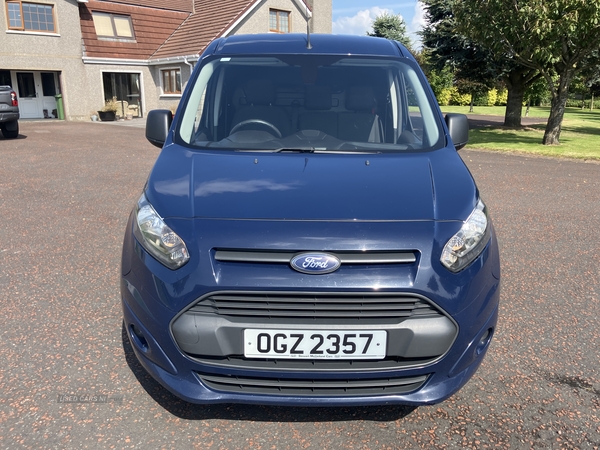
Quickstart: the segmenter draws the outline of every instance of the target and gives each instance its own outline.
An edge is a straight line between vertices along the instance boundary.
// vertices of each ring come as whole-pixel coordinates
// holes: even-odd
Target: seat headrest
[[[258,105],[269,105],[274,103],[276,99],[276,91],[273,82],[269,80],[249,80],[246,85],[245,94],[246,96],[247,104]]]
[[[307,85],[305,89],[305,101],[304,105],[306,109],[315,110],[327,110],[331,109],[332,105],[332,94],[330,86],[311,85]]]
[[[345,104],[347,110],[358,111],[370,111],[376,104],[373,88],[366,86],[355,86],[348,88],[346,93]]]

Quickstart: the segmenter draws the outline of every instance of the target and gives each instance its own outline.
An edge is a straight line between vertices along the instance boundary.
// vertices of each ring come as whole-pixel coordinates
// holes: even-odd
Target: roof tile
[[[189,17],[189,13],[176,11],[160,10],[153,8],[118,4],[114,1],[91,1],[80,5],[80,21],[85,50],[85,56],[105,58],[148,59],[183,22]],[[135,37],[134,41],[104,39],[97,38],[92,16],[93,11],[121,14],[130,16],[133,24]],[[151,0],[137,0],[141,3]]]
[[[193,13],[193,4],[194,0],[171,0],[167,1],[161,0],[99,0],[108,3],[118,3],[122,4],[160,9]]]
[[[152,56],[152,60],[176,56],[200,54],[211,41],[219,36],[249,9],[257,0],[223,0],[219,1],[209,0],[195,0],[195,11],[166,41]]]

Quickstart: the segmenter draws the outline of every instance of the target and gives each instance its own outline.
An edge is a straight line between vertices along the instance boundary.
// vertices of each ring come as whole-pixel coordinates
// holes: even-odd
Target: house
[[[176,106],[201,52],[214,38],[236,34],[272,32],[277,33],[306,32],[307,18],[313,33],[331,33],[331,0],[156,0],[3,0],[5,6],[0,9],[0,84],[10,85],[17,90],[22,118],[52,118],[58,116],[57,100],[62,102],[66,120],[89,120],[93,112],[101,108],[106,100],[116,98],[122,117],[144,117],[146,111],[157,108],[170,108]]]

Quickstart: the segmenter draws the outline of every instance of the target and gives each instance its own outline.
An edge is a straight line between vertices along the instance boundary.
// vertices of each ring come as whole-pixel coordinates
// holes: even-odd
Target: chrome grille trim
[[[340,260],[342,264],[404,264],[417,262],[415,252],[411,251],[389,252],[344,252],[322,251],[318,251],[336,256]],[[293,257],[306,251],[298,252],[247,251],[216,250],[214,258],[218,261],[225,262],[252,263],[266,263],[289,264]]]

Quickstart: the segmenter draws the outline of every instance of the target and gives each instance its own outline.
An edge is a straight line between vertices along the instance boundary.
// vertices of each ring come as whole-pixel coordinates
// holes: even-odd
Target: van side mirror
[[[445,117],[445,121],[451,138],[457,151],[462,148],[468,143],[469,137],[469,125],[467,116],[463,114],[452,113],[448,113]]]
[[[162,148],[167,138],[173,118],[173,113],[169,110],[159,109],[161,110],[153,110],[148,113],[146,123],[146,137],[149,142],[157,147]]]

